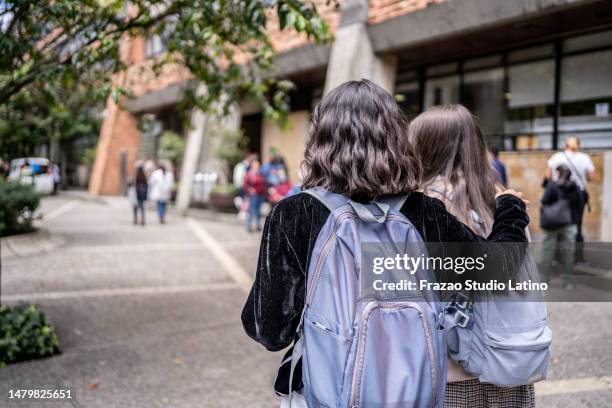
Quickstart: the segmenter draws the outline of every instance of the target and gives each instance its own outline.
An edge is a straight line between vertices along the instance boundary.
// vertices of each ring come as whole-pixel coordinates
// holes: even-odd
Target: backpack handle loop
[[[359,218],[363,221],[368,222],[375,222],[382,223],[386,220],[388,213],[390,209],[390,205],[385,203],[379,203],[375,201],[371,203],[379,208],[382,214],[378,215],[373,214],[365,205],[351,200],[348,201],[348,202],[354,210]]]

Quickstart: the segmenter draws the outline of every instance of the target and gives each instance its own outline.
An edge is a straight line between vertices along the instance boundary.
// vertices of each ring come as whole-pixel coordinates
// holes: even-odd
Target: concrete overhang
[[[323,75],[329,60],[330,50],[329,46],[314,44],[308,44],[280,54],[275,57],[274,72],[270,74],[279,77],[286,77],[295,80],[298,84],[309,79],[318,78]],[[164,88],[146,93],[126,100],[123,106],[133,114],[151,113],[176,104],[182,100],[185,87],[193,85],[193,80],[173,84]],[[243,108],[245,112],[256,112],[260,109],[245,101]]]
[[[136,97],[127,99],[124,103],[125,108],[132,113],[137,114],[154,112],[163,108],[174,105],[182,100],[185,87],[189,85],[191,81],[184,81],[167,86],[164,88],[143,94]]]
[[[458,36],[477,31],[482,31],[488,28],[566,9],[597,3],[610,3],[605,1],[589,0],[511,0],[507,1],[491,0],[450,0],[439,4],[431,5],[422,10],[402,15],[378,24],[369,25],[368,29],[375,53],[387,53],[450,37]]]

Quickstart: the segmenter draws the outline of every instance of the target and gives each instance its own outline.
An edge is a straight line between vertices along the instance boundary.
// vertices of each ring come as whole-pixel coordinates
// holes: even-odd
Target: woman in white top
[[[149,198],[156,203],[156,207],[161,225],[165,223],[165,218],[167,203],[170,199],[172,190],[174,183],[174,178],[171,171],[166,171],[164,165],[158,165],[157,169],[153,171],[149,179]]]
[[[565,150],[552,155],[548,161],[547,179],[553,179],[555,182],[557,176],[556,169],[561,166],[565,166],[569,168],[571,172],[570,179],[576,183],[580,191],[580,201],[579,216],[577,222],[577,230],[575,238],[576,246],[574,262],[584,262],[583,249],[583,245],[584,239],[582,233],[582,225],[584,209],[589,200],[589,195],[586,188],[588,182],[593,180],[595,176],[595,168],[591,159],[586,153],[580,152],[580,140],[576,137],[568,137],[565,141]]]

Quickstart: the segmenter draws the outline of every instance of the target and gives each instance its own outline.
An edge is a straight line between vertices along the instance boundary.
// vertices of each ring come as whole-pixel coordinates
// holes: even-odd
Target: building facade
[[[593,240],[612,240],[612,191],[612,4],[608,1],[574,0],[342,0],[338,6],[321,1],[319,11],[329,21],[336,38],[330,47],[306,43],[302,37],[294,33],[272,32],[272,40],[278,52],[276,63],[278,71],[297,85],[287,131],[263,120],[260,113],[248,106],[239,106],[230,121],[232,126],[240,126],[249,138],[251,147],[266,160],[271,147],[278,148],[287,161],[292,181],[299,182],[298,171],[305,143],[310,112],[325,92],[348,80],[369,78],[392,93],[410,119],[434,104],[462,103],[478,115],[489,144],[502,150],[501,158],[508,165],[510,185],[524,191],[534,204],[531,213],[534,227],[538,222],[538,200],[542,192],[541,183],[551,151],[562,148],[565,138],[579,135],[585,150],[591,154],[597,167],[597,179],[589,186],[592,210],[586,215],[585,228],[587,238]],[[137,68],[164,48],[156,40],[132,39],[125,50],[133,65],[119,80],[134,88],[137,96],[122,109],[110,102],[101,135],[90,191],[97,194],[115,194],[121,191],[121,178],[128,174],[146,138],[137,126],[143,115],[155,115],[163,126],[183,131],[173,120],[175,105],[180,99],[181,84],[190,79],[180,67],[170,67],[168,74],[158,78],[146,78],[136,75]],[[213,167],[215,160],[205,139],[206,115],[193,114],[182,178]],[[190,199],[189,183],[181,183],[179,206],[186,208]]]

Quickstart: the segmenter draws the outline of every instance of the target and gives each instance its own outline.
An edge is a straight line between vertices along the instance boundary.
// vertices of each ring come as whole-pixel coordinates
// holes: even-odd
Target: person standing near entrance
[[[543,260],[542,275],[545,282],[549,281],[553,259],[557,249],[558,241],[561,241],[561,249],[563,269],[564,288],[569,289],[573,288],[572,276],[574,256],[573,245],[575,241],[581,201],[581,194],[577,185],[571,178],[572,171],[565,165],[561,165],[556,170],[556,180],[549,179],[544,182],[545,191],[541,200],[542,210],[540,221],[541,227],[544,233],[543,244]]]
[[[261,204],[265,201],[267,192],[267,186],[265,177],[261,171],[261,166],[259,160],[253,160],[250,165],[248,172],[245,177],[243,186],[245,193],[248,197],[249,203],[246,223],[248,232],[253,232],[253,222],[255,222],[255,227],[259,232],[261,229]]]
[[[133,221],[134,225],[138,225],[138,213],[140,212],[141,216],[140,225],[145,226],[145,201],[147,200],[148,192],[148,184],[146,175],[142,166],[138,166],[135,175],[129,182],[128,196],[133,208]]]
[[[493,169],[496,180],[502,187],[507,187],[508,183],[506,166],[504,164],[499,158],[499,148],[489,148],[490,160],[490,164]]]
[[[171,197],[171,194],[174,183],[172,172],[166,170],[163,165],[158,165],[157,169],[153,171],[149,179],[150,199],[156,203],[156,208],[160,223],[165,224],[165,219],[167,204]]]
[[[584,262],[583,247],[584,239],[582,233],[582,226],[584,210],[589,201],[589,197],[587,189],[587,183],[595,179],[595,167],[590,157],[586,153],[580,152],[580,140],[576,137],[568,137],[565,142],[565,147],[564,151],[553,154],[548,161],[547,179],[557,180],[558,176],[555,170],[563,165],[569,168],[571,172],[571,180],[575,182],[580,191],[580,206],[578,212],[576,239],[576,245],[575,262]]]

